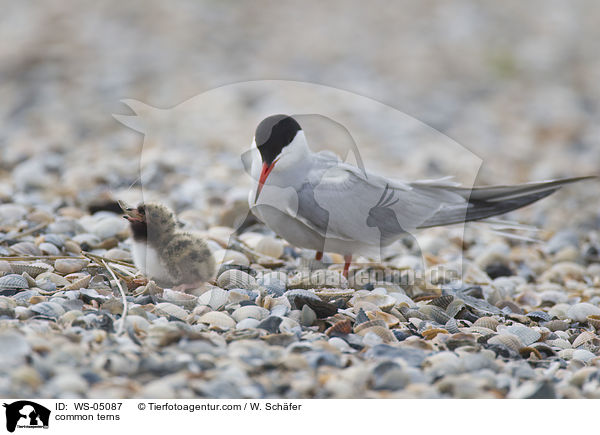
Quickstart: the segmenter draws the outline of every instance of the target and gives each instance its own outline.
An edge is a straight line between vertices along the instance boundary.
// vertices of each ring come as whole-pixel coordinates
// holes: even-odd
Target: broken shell
[[[421,334],[426,340],[430,340],[434,338],[439,334],[448,334],[448,331],[444,329],[438,328],[431,328],[422,332]]]
[[[572,344],[573,348],[577,348],[583,344],[589,342],[598,338],[596,335],[588,331],[584,331],[576,337]]]
[[[29,287],[27,279],[20,275],[14,274],[10,274],[0,277],[0,291],[11,290],[15,290],[28,289]]]
[[[519,354],[524,358],[531,358],[532,353],[537,359],[543,359],[543,357],[541,353],[536,348],[532,347],[521,347],[523,348],[519,349]]]
[[[162,300],[173,304],[182,307],[187,310],[192,310],[196,306],[198,298],[196,296],[181,292],[168,289],[164,289],[162,296]]]
[[[320,289],[314,293],[323,300],[327,302],[332,300],[341,299],[349,299],[354,295],[355,291],[354,289],[339,289],[332,288],[328,289]]]
[[[596,331],[600,331],[600,315],[588,315],[587,317],[587,321],[591,326],[595,328]]]
[[[493,331],[496,331],[496,329],[499,324],[498,320],[493,317],[489,317],[485,316],[487,317],[482,317],[477,320],[473,323],[473,326],[475,326],[487,328]]]
[[[511,349],[517,352],[523,346],[520,340],[515,336],[511,334],[499,334],[492,337],[486,343],[491,344],[502,345]]]
[[[234,328],[236,324],[235,320],[228,315],[223,312],[215,311],[211,311],[201,316],[198,320],[199,323],[203,323],[207,324],[212,327],[216,327],[221,329],[225,329]]]
[[[235,288],[239,288],[253,290],[257,288],[257,284],[256,279],[247,273],[240,270],[234,269],[229,269],[225,271],[218,277],[217,284],[220,287],[227,290]]]
[[[329,336],[344,335],[350,334],[352,331],[352,327],[350,319],[345,319],[337,322],[325,331],[325,334]]]
[[[9,251],[14,255],[23,256],[39,256],[43,254],[39,249],[34,243],[28,242],[20,242],[14,244],[9,247]]]
[[[240,321],[247,318],[253,318],[258,320],[262,320],[268,317],[270,313],[266,308],[260,307],[256,305],[247,305],[239,308],[234,311],[231,316],[237,321]]]
[[[262,236],[254,248],[255,251],[263,255],[277,259],[283,255],[284,249],[284,244],[282,240],[269,236]]]
[[[451,302],[450,302],[445,311],[447,315],[451,317],[455,317],[465,306],[465,302],[459,299],[456,299]]]
[[[451,317],[441,308],[437,306],[433,305],[427,305],[419,307],[418,311],[427,317],[427,319],[432,320],[440,324],[445,324]]]
[[[307,327],[312,326],[315,321],[316,321],[317,317],[316,313],[307,305],[304,305],[302,308],[300,318],[300,324]]]
[[[361,291],[356,293],[348,302],[348,306],[354,307],[358,306],[366,302],[367,303],[373,304],[383,311],[388,311],[396,305],[397,301],[394,297],[385,294]]]
[[[87,275],[74,281],[70,284],[64,287],[63,289],[64,291],[77,290],[84,288],[87,288],[92,278],[92,276],[91,275]]]
[[[26,273],[32,277],[32,278],[36,278],[39,274],[53,270],[52,266],[48,265],[44,263],[33,263],[29,264],[21,263],[12,263],[11,268],[13,273],[18,274]]]
[[[399,325],[400,320],[395,316],[389,313],[382,311],[376,310],[378,311],[370,311],[366,313],[370,320],[380,319],[384,320],[389,328],[392,328]]]
[[[452,318],[448,320],[445,325],[445,329],[449,332],[453,334],[459,333],[461,332],[458,326],[458,323],[456,319]]]

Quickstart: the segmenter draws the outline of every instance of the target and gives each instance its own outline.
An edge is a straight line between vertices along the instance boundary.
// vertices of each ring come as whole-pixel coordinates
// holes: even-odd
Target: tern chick
[[[173,212],[164,205],[154,203],[141,204],[136,208],[129,208],[123,205],[124,216],[130,223],[133,236],[132,254],[135,266],[147,277],[153,280],[162,287],[175,287],[181,290],[194,287],[213,278],[215,271],[215,261],[204,239],[196,235],[182,231],[177,228],[177,221]]]

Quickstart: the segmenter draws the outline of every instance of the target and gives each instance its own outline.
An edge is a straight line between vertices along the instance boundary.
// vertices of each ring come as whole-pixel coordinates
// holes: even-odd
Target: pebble
[[[84,268],[89,264],[89,260],[85,259],[57,259],[54,264],[54,269],[59,273],[64,274],[68,274],[81,271]]]

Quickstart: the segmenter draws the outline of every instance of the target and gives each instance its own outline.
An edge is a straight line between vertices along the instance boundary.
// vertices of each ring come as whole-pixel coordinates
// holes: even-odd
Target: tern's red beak
[[[255,202],[256,203],[261,192],[265,182],[267,178],[273,169],[277,160],[274,160],[270,165],[266,163],[263,163],[263,164],[256,193]]]

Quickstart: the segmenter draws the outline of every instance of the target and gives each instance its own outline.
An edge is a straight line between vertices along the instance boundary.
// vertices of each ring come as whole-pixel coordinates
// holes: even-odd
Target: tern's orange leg
[[[343,272],[343,276],[347,278],[348,276],[349,267],[352,261],[352,255],[345,255],[344,258],[345,263],[344,266]]]
[[[319,251],[317,251],[315,256],[315,260],[320,261],[321,261],[323,256],[323,252]]]

